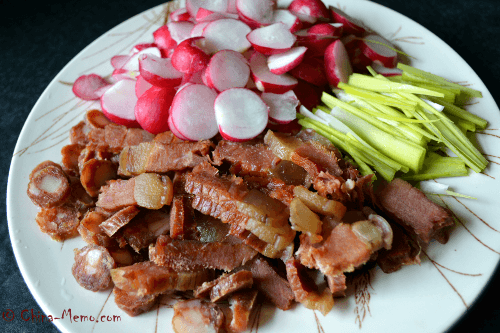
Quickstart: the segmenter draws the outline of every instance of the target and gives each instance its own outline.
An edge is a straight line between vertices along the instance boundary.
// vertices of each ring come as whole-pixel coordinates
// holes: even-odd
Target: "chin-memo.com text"
[[[117,315],[102,314],[96,315],[86,315],[73,313],[71,308],[62,310],[61,314],[56,315],[52,314],[48,315],[33,309],[23,309],[16,312],[10,309],[7,309],[2,312],[2,319],[7,322],[14,322],[18,320],[35,323],[41,323],[52,322],[61,320],[68,321],[71,323],[81,323],[92,322],[96,323],[103,322],[121,322],[121,316]]]

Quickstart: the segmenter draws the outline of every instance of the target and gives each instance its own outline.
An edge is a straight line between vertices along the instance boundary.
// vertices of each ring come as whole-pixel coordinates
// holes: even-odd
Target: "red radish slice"
[[[285,24],[292,33],[299,31],[302,27],[302,23],[298,17],[294,15],[287,9],[276,9],[273,14],[272,23],[276,23],[280,22]]]
[[[141,57],[139,61],[140,65],[140,73],[141,77],[153,85],[163,87],[174,87],[179,85],[182,80],[183,74],[175,69],[172,64],[172,60],[169,58],[161,58],[150,54],[146,54]]]
[[[205,84],[206,85],[203,80],[204,75],[204,71],[202,70],[195,73],[185,73],[182,80],[181,85],[185,84],[186,83]]]
[[[170,107],[176,92],[174,88],[162,88],[153,86],[138,98],[135,108],[135,117],[141,128],[153,134],[161,133],[169,130],[168,121]]]
[[[190,14],[185,7],[182,7],[170,13],[169,18],[170,16],[170,20],[175,22],[182,21],[189,21],[191,20],[191,16]]]
[[[206,39],[206,46],[210,53],[213,54],[221,50],[227,49],[239,52],[243,52],[250,48],[251,46],[250,42],[246,39],[247,34],[251,32],[251,28],[241,21],[233,19],[222,19],[213,21],[208,24],[203,31],[203,35]]]
[[[295,47],[286,52],[269,56],[267,60],[268,67],[270,71],[274,74],[279,75],[283,74],[291,70],[300,64],[304,57],[305,53],[308,48],[301,46],[299,47]]]
[[[130,58],[130,56],[128,55],[116,55],[111,58],[111,64],[114,69],[120,69],[127,63]]]
[[[115,69],[112,74],[113,83],[123,79],[131,79],[136,80],[139,75],[139,71],[130,71],[123,69]]]
[[[275,4],[273,0],[236,0],[236,8],[239,16],[241,20],[249,25],[250,27],[255,28],[271,24],[272,23],[274,8]]]
[[[288,73],[296,78],[304,80],[308,82],[317,86],[324,86],[328,84],[328,80],[325,71],[323,58],[315,57],[304,57],[301,63],[290,71]]]
[[[173,123],[172,121],[172,117],[173,116],[169,115],[167,123],[168,123],[169,129],[176,137],[180,139],[185,141],[189,141],[190,140],[181,134]]]
[[[168,54],[169,50],[173,49],[177,46],[177,42],[173,39],[171,35],[167,25],[164,25],[153,32],[153,36],[155,43],[160,50],[162,51],[162,55]]]
[[[366,27],[363,22],[355,18],[351,17],[341,10],[330,5],[329,9],[334,22],[342,23],[344,26],[344,33],[349,34],[353,34],[359,36],[370,30]]]
[[[226,12],[228,8],[228,0],[209,0],[211,1],[203,0],[186,0],[186,8],[192,17],[196,17],[198,10],[202,7],[209,10],[213,11]]]
[[[101,108],[106,117],[115,123],[129,127],[140,127],[136,120],[134,110],[138,99],[135,93],[135,80],[123,79],[112,85],[101,97]]]
[[[396,67],[397,68],[387,68],[383,66],[377,62],[373,62],[371,65],[371,66],[375,72],[387,77],[391,76],[395,76],[402,75],[402,70]]]
[[[263,93],[261,95],[262,100],[269,106],[269,119],[278,123],[283,124],[288,123],[296,119],[296,112],[299,101],[297,97],[293,91],[289,91],[283,94]]]
[[[324,3],[320,0],[295,0],[290,3],[288,9],[292,14],[296,15],[301,21],[306,22],[313,24],[319,21],[330,21],[330,14]]]
[[[136,53],[130,57],[126,64],[125,64],[120,68],[129,71],[139,71],[139,58],[143,56],[144,54],[148,54],[159,57],[161,56],[161,52],[159,48],[155,47],[150,47],[152,48],[147,48],[141,51]]]
[[[175,49],[173,53],[171,58],[173,67],[179,71],[183,73],[195,73],[205,68],[209,61],[211,57],[203,50],[205,43],[205,37],[193,37],[185,40],[178,45]]]
[[[231,50],[222,50],[213,55],[209,63],[205,72],[205,79],[208,86],[217,90],[218,91],[222,91],[230,88],[239,87],[245,87],[250,77],[250,69],[247,61],[242,54]]]
[[[132,55],[145,49],[153,47],[157,47],[158,46],[154,43],[139,43],[141,44],[136,44],[132,49],[131,48],[130,55]]]
[[[255,29],[247,35],[247,39],[252,45],[255,50],[265,55],[275,54],[284,52],[290,49],[294,44],[297,38],[292,34],[284,23],[279,22],[265,27]]]
[[[340,38],[342,35],[342,24],[336,23],[318,23],[306,30],[302,30],[296,33],[297,37],[297,45],[304,46],[308,48],[308,55],[313,56],[323,56],[324,52],[329,45],[336,39]]]
[[[84,100],[98,100],[101,96],[103,91],[101,89],[108,86],[110,84],[100,76],[96,74],[81,75],[74,83],[72,89],[73,93],[78,97]]]
[[[221,135],[227,140],[236,141],[243,141],[251,139],[260,134],[265,128],[268,122],[268,116],[269,108],[255,92],[245,88],[231,88],[220,93],[215,100],[214,106],[215,114]]]
[[[340,81],[346,83],[349,77],[352,73],[352,69],[347,52],[343,44],[339,39],[330,45],[325,52],[325,69],[327,74],[328,82],[333,90],[337,86]]]
[[[254,52],[250,58],[250,64],[251,74],[257,88],[261,91],[274,93],[278,94],[286,92],[293,89],[298,83],[297,79],[287,74],[277,75],[272,73],[269,69],[267,63],[267,58],[262,53]]]
[[[352,69],[362,73],[367,72],[367,66],[374,64],[374,62],[365,55],[360,48],[357,48],[347,52],[350,60],[351,66],[354,68]]]
[[[300,101],[301,105],[304,105],[307,109],[311,110],[318,106],[321,102],[321,98],[323,89],[317,86],[311,84],[303,80],[299,80],[297,87],[293,90]]]
[[[193,37],[201,37],[203,34],[204,28],[211,22],[209,21],[205,21],[207,22],[202,22],[195,24],[195,25],[191,31],[190,36]]]
[[[191,32],[194,26],[194,23],[186,21],[179,21],[177,22],[168,22],[167,25],[169,31],[172,39],[178,44],[185,40],[186,39],[190,38]]]
[[[363,38],[360,46],[362,51],[364,55],[373,61],[377,61],[385,67],[390,68],[396,67],[397,61],[397,53],[394,49],[394,47],[389,41],[382,37],[375,34],[371,34]]]
[[[186,138],[193,141],[209,139],[216,135],[218,132],[214,109],[214,102],[217,96],[216,92],[205,85],[195,84],[188,84],[177,92],[172,103],[170,112],[172,117],[172,122],[180,134]]]
[[[236,0],[228,0],[228,7],[226,12],[234,14],[238,14],[236,6]]]
[[[223,12],[215,12],[201,7],[198,11],[197,15],[196,16],[196,21],[199,22],[206,22],[213,21],[218,19],[229,18],[238,19],[238,15],[236,14],[227,13]]]
[[[143,77],[139,75],[137,78],[135,85],[135,93],[138,98],[146,91],[150,88],[154,86],[153,85],[146,81]]]

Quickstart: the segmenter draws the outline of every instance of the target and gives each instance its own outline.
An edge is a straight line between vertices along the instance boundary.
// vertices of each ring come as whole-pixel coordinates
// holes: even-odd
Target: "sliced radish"
[[[205,21],[207,22],[202,22],[195,24],[195,25],[191,31],[190,36],[193,37],[201,37],[203,34],[204,28],[211,22],[209,21]]]
[[[251,139],[260,134],[265,128],[268,122],[268,116],[269,108],[255,92],[245,88],[231,88],[220,93],[215,100],[214,106],[215,114],[220,133],[225,139],[233,141],[243,141]]]
[[[205,85],[195,84],[188,84],[177,92],[172,103],[170,112],[172,117],[172,122],[180,134],[186,138],[193,141],[209,139],[216,135],[218,132],[214,109],[214,102],[217,96],[216,92]]]
[[[157,57],[161,57],[161,52],[159,48],[155,47],[150,47],[152,48],[147,48],[130,56],[129,60],[121,67],[121,69],[129,71],[139,71],[139,58],[140,58],[145,54],[149,54]]]
[[[129,71],[125,69],[115,69],[112,74],[112,81],[115,82],[116,82],[123,79],[131,79],[136,80],[140,73],[138,72],[140,71]]]
[[[103,92],[102,88],[108,87],[109,83],[105,79],[100,76],[96,74],[90,74],[88,75],[83,75],[76,79],[73,85],[72,90],[75,95],[76,96],[84,100],[97,100],[101,97]]]
[[[281,94],[293,89],[298,83],[297,79],[288,74],[277,75],[270,72],[267,63],[267,58],[262,53],[254,52],[250,58],[250,64],[251,74],[256,86],[260,91]]]
[[[275,132],[288,133],[292,134],[290,135],[295,135],[300,132],[301,128],[302,130],[302,125],[299,124],[297,120],[294,120],[288,123],[282,124],[269,120],[267,127],[269,129]]]
[[[296,78],[304,80],[308,82],[317,86],[325,86],[328,82],[328,80],[325,71],[323,58],[315,57],[304,57],[301,63],[290,71],[288,73]]]
[[[287,51],[282,53],[269,56],[267,60],[268,67],[270,71],[274,74],[278,75],[283,74],[289,71],[297,66],[303,60],[305,53],[308,48],[301,46],[299,47],[294,47]]]
[[[299,31],[302,27],[302,23],[298,17],[293,14],[287,9],[278,9],[273,12],[273,14],[272,23],[276,23],[280,22],[285,24],[292,33]]]
[[[228,4],[227,13],[238,14],[236,6],[236,0],[228,0]]]
[[[191,31],[193,28],[195,24],[191,22],[185,21],[179,21],[177,22],[168,22],[167,25],[169,31],[172,39],[178,44],[187,39],[191,37]]]
[[[136,53],[146,49],[149,48],[156,47],[158,46],[154,43],[141,43],[134,45],[134,46],[131,50],[129,54],[132,55]]]
[[[127,63],[130,58],[130,56],[128,55],[116,55],[111,58],[111,64],[114,69],[120,69]]]
[[[383,66],[377,62],[373,62],[371,65],[374,71],[384,76],[395,76],[402,75],[402,70],[396,67],[397,68],[387,68]]]
[[[202,7],[209,10],[213,11],[226,12],[228,8],[228,0],[209,0],[211,1],[203,0],[186,0],[186,8],[192,17],[196,17],[198,10]]]
[[[306,108],[311,110],[318,106],[321,102],[321,98],[323,89],[317,86],[311,84],[303,80],[298,80],[298,85],[293,90],[298,98],[301,104],[305,106]]]
[[[313,24],[319,21],[323,21],[330,22],[330,14],[327,7],[325,5],[321,0],[295,0],[290,3],[288,9],[292,14],[296,15],[301,21]]]
[[[135,118],[135,106],[138,100],[135,91],[135,80],[123,79],[112,85],[101,97],[101,108],[106,117],[115,123],[129,127],[140,127]]]
[[[171,21],[177,22],[178,21],[190,21],[192,18],[186,7],[182,7],[178,9],[171,12],[169,16]]]
[[[297,37],[297,45],[304,46],[308,48],[308,55],[313,56],[323,56],[324,52],[329,45],[336,39],[340,38],[342,35],[342,24],[336,23],[318,23],[306,30],[302,30],[296,33]]]
[[[183,74],[175,69],[172,64],[172,60],[169,58],[162,58],[149,54],[144,54],[139,60],[140,66],[140,74],[144,79],[150,83],[155,86],[166,87],[174,87],[179,85],[182,81]]]
[[[160,50],[161,50],[162,56],[164,56],[169,53],[169,51],[173,49],[177,46],[177,42],[173,39],[171,35],[167,25],[163,25],[163,26],[159,28],[155,31],[153,32],[153,36],[155,43]]]
[[[180,139],[185,141],[189,141],[190,140],[181,134],[173,123],[172,121],[172,117],[173,116],[169,115],[167,123],[168,123],[169,129],[176,137]]]
[[[202,70],[194,73],[185,73],[182,80],[181,85],[185,84],[185,83],[206,84],[203,80],[204,75],[204,71]]]
[[[352,69],[347,52],[343,44],[340,40],[338,40],[329,45],[325,52],[325,68],[329,84],[331,88],[337,87],[338,83],[341,82],[347,83],[348,77],[352,74]]]
[[[394,49],[394,47],[389,41],[382,37],[378,35],[374,34],[370,34],[363,38],[360,44],[361,49],[364,55],[373,61],[377,61],[378,62],[385,67],[390,68],[396,67],[397,61],[397,53]]]
[[[212,11],[201,7],[198,11],[196,17],[196,21],[200,23],[201,22],[206,22],[213,21],[218,19],[229,18],[238,19],[238,15],[236,14],[221,12]]]
[[[210,56],[203,50],[206,40],[205,41],[205,37],[193,37],[185,40],[178,45],[175,49],[173,53],[171,58],[173,67],[179,71],[183,73],[195,73],[204,69],[210,60]]]
[[[239,16],[241,20],[249,25],[250,27],[255,28],[271,24],[273,19],[274,9],[275,4],[273,0],[236,0],[236,8]]]
[[[334,22],[342,23],[344,26],[344,33],[349,34],[353,34],[359,36],[370,30],[366,27],[362,21],[355,18],[351,17],[347,14],[341,10],[330,5],[329,9]]]
[[[242,54],[232,50],[222,50],[213,55],[209,63],[205,72],[205,79],[208,86],[217,90],[218,91],[222,91],[230,88],[239,87],[245,87],[250,77],[250,69],[247,61]]]
[[[283,94],[263,93],[261,95],[262,100],[269,106],[269,119],[278,123],[283,124],[288,123],[296,119],[296,112],[299,101],[297,97],[293,91],[289,91]]]
[[[206,39],[206,48],[213,54],[221,50],[227,49],[239,52],[244,52],[252,46],[246,37],[248,33],[252,30],[249,26],[241,21],[233,19],[221,19],[219,20],[213,21],[204,28],[203,35]]]
[[[135,93],[138,98],[146,91],[150,88],[154,86],[147,81],[141,76],[139,75],[137,78],[135,85]]]
[[[252,45],[255,50],[263,54],[268,55],[280,53],[287,51],[293,46],[296,40],[296,36],[292,34],[284,23],[279,22],[265,27],[255,29],[247,35],[247,39]]]
[[[176,92],[174,88],[162,88],[153,86],[153,87],[149,89],[138,98],[135,108],[135,117],[141,128],[153,134],[161,133],[169,130],[168,121],[170,107]]]

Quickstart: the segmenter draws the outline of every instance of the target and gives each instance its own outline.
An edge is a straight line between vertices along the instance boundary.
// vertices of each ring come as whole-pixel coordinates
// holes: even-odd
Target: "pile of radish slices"
[[[311,109],[320,103],[321,92],[346,81],[353,71],[363,72],[367,65],[375,66],[381,74],[388,73],[396,66],[397,55],[388,41],[370,31],[360,22],[334,7],[327,8],[320,0],[295,0],[286,8],[277,8],[275,0],[186,0],[186,6],[170,13],[168,23],[155,31],[151,42],[136,45],[128,55],[116,55],[110,60],[115,72],[106,80],[95,73],[78,77],[73,86],[74,95],[85,100],[100,100],[102,111],[113,122],[131,127],[140,127],[154,135],[169,130],[181,139],[194,140],[210,139],[219,132],[226,140],[245,141],[258,135],[267,127],[286,131],[294,122],[299,104]]]

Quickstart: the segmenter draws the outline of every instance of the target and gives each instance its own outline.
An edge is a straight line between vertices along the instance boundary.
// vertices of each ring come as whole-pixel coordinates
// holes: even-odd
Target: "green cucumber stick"
[[[369,100],[375,101],[382,104],[391,106],[399,108],[410,108],[415,107],[416,103],[413,103],[409,101],[405,101],[400,99],[396,99],[389,96],[380,94],[375,92],[364,89],[359,88],[340,82],[338,85],[339,88],[343,89],[346,93],[363,98]]]
[[[422,170],[418,173],[409,173],[401,176],[401,179],[419,181],[447,177],[468,176],[468,171],[464,162],[460,158],[454,157],[445,157],[432,152],[428,152]]]
[[[466,110],[446,101],[442,99],[429,97],[429,99],[434,102],[440,104],[444,106],[444,112],[448,114],[462,119],[473,123],[480,129],[486,129],[488,122],[484,119],[478,116],[471,113]]]

